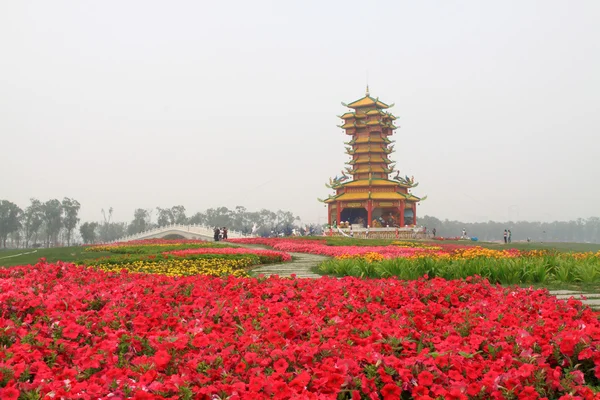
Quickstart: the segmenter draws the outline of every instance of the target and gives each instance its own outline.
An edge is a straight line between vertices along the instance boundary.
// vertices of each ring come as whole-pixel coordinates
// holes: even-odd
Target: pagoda
[[[394,168],[394,162],[388,157],[394,150],[394,141],[389,139],[397,128],[394,121],[398,118],[386,110],[394,106],[385,104],[377,98],[371,97],[367,85],[366,96],[348,104],[341,103],[350,110],[339,117],[344,121],[340,126],[351,139],[346,144],[346,152],[351,158],[341,176],[331,177],[327,186],[336,192],[323,201],[328,207],[328,225],[336,225],[342,222],[363,227],[403,227],[416,225],[417,219],[416,207],[418,202],[425,199],[417,197],[410,190],[418,185],[412,177],[402,176]],[[393,179],[388,177],[395,172]]]

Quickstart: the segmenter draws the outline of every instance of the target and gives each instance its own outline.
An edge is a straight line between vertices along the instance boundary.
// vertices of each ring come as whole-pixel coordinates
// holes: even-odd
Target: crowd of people
[[[227,240],[228,238],[228,231],[227,227],[221,227],[223,228],[215,227],[214,230],[214,241]]]

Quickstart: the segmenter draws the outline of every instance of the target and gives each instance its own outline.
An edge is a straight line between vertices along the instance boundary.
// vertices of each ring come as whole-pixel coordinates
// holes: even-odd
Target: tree
[[[171,214],[173,219],[173,223],[178,224],[187,224],[188,220],[186,216],[186,210],[184,206],[182,205],[176,205],[178,206],[173,206],[171,209]]]
[[[130,235],[136,234],[148,230],[148,225],[149,215],[148,211],[144,209],[139,208],[134,211],[134,218],[128,227],[127,232]]]
[[[203,225],[206,224],[207,218],[205,214],[200,212],[198,212],[188,219],[188,223],[191,224]]]
[[[78,217],[78,213],[80,209],[80,203],[76,200],[65,197],[62,202],[62,206],[64,214],[63,222],[66,233],[67,245],[70,246],[71,235],[73,230],[76,226],[80,219]]]
[[[15,204],[7,200],[0,200],[0,242],[2,242],[3,247],[6,248],[6,242],[8,235],[14,232],[19,230],[21,226],[20,217],[21,219],[22,210]]]
[[[58,235],[62,226],[62,218],[63,210],[62,205],[60,201],[56,199],[52,199],[45,202],[42,207],[43,213],[43,221],[45,225],[46,247],[50,247],[51,242],[57,245]]]
[[[94,222],[86,222],[80,226],[80,232],[83,240],[85,244],[93,244],[96,240],[96,230],[98,226],[98,223]]]
[[[30,199],[31,204],[25,209],[23,221],[24,223],[24,233],[25,247],[29,247],[29,242],[33,239],[34,246],[37,242],[37,237],[39,230],[43,223],[44,219],[43,207],[41,202],[34,198]]]
[[[157,224],[160,228],[161,227],[173,224],[173,219],[172,210],[168,208],[163,208],[157,207],[158,215]]]

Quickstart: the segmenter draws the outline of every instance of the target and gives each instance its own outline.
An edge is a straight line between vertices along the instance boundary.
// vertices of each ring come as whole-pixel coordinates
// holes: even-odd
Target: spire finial
[[[366,90],[366,95],[367,97],[370,96],[369,87],[367,83]]]

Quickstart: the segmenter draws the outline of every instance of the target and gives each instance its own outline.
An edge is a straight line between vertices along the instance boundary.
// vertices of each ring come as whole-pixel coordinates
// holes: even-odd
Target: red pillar
[[[368,219],[367,226],[368,224],[371,228],[372,226],[372,200],[368,200],[367,205]]]
[[[331,203],[329,203],[328,206],[328,225],[331,226]]]
[[[405,226],[404,219],[404,203],[402,200],[400,203],[399,209],[400,215],[399,222],[400,227],[404,227]]]
[[[337,218],[336,223],[339,227],[341,215],[341,205],[339,202],[337,205]]]
[[[417,204],[415,203],[413,203],[413,215],[414,215],[413,219],[413,223],[416,227],[417,223],[417,218],[416,209]]]

